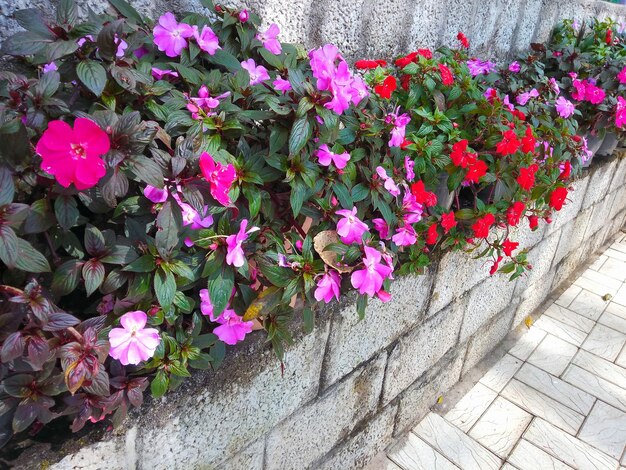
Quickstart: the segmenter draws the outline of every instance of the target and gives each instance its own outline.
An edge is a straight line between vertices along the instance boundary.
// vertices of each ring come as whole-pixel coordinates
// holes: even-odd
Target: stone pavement
[[[509,470],[576,469],[626,469],[626,257],[626,236],[621,232],[616,241],[553,303],[548,303],[545,311],[494,366],[452,407],[437,406],[409,433],[388,450],[387,457],[377,459],[369,468],[378,470],[501,469]]]

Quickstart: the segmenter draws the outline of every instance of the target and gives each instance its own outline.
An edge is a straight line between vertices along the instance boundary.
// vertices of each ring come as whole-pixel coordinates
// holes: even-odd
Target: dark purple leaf
[[[28,343],[28,360],[35,370],[41,370],[43,366],[50,358],[52,354],[49,347],[47,340],[38,336],[30,336]]]
[[[35,380],[33,376],[28,374],[18,374],[6,378],[3,382],[3,386],[6,393],[14,397],[19,398],[23,398],[29,395],[30,391],[29,387],[34,384]]]
[[[61,312],[57,312],[49,315],[48,322],[43,328],[44,331],[57,331],[64,330],[69,327],[77,325],[80,321],[75,317],[67,313]]]
[[[20,331],[13,333],[4,341],[0,354],[1,361],[5,363],[9,362],[14,359],[23,355],[25,344],[23,337]]]
[[[87,292],[87,296],[90,296],[102,283],[104,279],[105,273],[105,269],[103,264],[99,260],[95,259],[91,259],[83,265],[82,272],[85,284],[85,288]]]
[[[20,432],[28,428],[36,418],[38,413],[37,407],[33,404],[29,402],[29,403],[19,405],[16,410],[15,414],[13,418],[13,430],[15,433]]]
[[[105,396],[110,396],[109,377],[107,371],[102,366],[99,370],[97,375],[91,378],[91,382],[89,386],[85,385],[84,384],[83,389],[87,392],[94,395]]]

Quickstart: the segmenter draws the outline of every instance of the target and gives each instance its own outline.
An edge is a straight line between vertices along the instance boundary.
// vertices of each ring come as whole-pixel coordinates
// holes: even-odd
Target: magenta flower
[[[345,217],[337,222],[337,232],[342,242],[346,244],[350,244],[354,242],[361,243],[362,235],[369,230],[368,226],[357,217],[357,208],[355,207],[351,210],[344,209],[336,211],[336,214]]]
[[[250,78],[250,86],[256,85],[261,83],[266,80],[270,79],[267,69],[260,65],[258,67],[253,59],[249,59],[241,62],[242,68],[249,72]]]
[[[324,300],[325,303],[332,301],[333,297],[339,300],[341,280],[340,276],[335,270],[331,270],[324,274],[317,283],[317,287],[314,293],[314,297],[318,302]]]
[[[618,74],[616,78],[621,84],[626,84],[626,65]]]
[[[415,244],[417,239],[415,231],[410,224],[406,224],[397,229],[396,233],[393,235],[392,240],[396,245],[401,246],[409,246]]]
[[[404,113],[399,116],[393,113],[389,114],[393,119],[393,123],[394,127],[390,133],[391,137],[388,143],[389,147],[399,147],[404,141],[405,137],[406,127],[411,120],[408,114]]]
[[[384,168],[379,166],[375,169],[378,175],[384,182],[384,186],[390,194],[394,197],[400,195],[400,191],[396,184],[392,178],[388,176]]]
[[[91,35],[89,34],[85,36],[78,39],[76,42],[79,47],[82,47],[87,41],[94,42],[94,37]]]
[[[583,101],[586,96],[586,81],[582,81],[574,78],[572,82],[572,86],[576,89],[571,93],[573,99],[579,101]]]
[[[591,84],[587,84],[585,91],[585,98],[593,104],[599,104],[603,102],[605,98],[605,93],[603,89]]]
[[[164,52],[169,57],[176,57],[180,55],[181,51],[187,47],[187,42],[186,38],[193,36],[194,32],[192,26],[184,23],[177,23],[174,13],[167,12],[159,18],[158,24],[154,29],[154,42],[160,51]]]
[[[114,38],[117,44],[116,55],[117,59],[123,57],[128,46],[127,42],[120,38],[115,34]]]
[[[256,35],[256,39],[263,43],[263,47],[273,54],[278,56],[282,51],[282,47],[280,43],[277,38],[280,32],[279,26],[274,23],[269,26],[269,28],[264,32],[260,32]]]
[[[351,276],[351,283],[354,288],[359,290],[359,294],[366,294],[372,297],[380,291],[384,280],[392,273],[392,269],[387,264],[381,264],[381,253],[372,247],[364,246],[365,256],[363,260],[365,267],[363,270],[354,271]]]
[[[309,52],[310,64],[313,75],[317,80],[317,88],[321,91],[329,90],[330,88],[331,82],[335,74],[335,61],[341,58],[337,47],[331,44],[328,44]]]
[[[209,296],[209,292],[208,289],[201,289],[199,293],[200,295],[200,309],[202,314],[208,316],[212,321],[216,321],[216,318],[213,317],[213,306]]]
[[[144,196],[152,202],[155,203],[162,203],[166,201],[168,197],[169,193],[168,189],[165,187],[161,189],[150,185],[147,185],[143,192]]]
[[[57,71],[58,69],[57,65],[53,62],[51,62],[46,64],[45,64],[42,69],[42,73],[46,74],[47,73],[54,71]]]
[[[575,108],[574,104],[562,96],[560,96],[555,103],[555,108],[559,115],[563,118],[569,118],[574,114]]]
[[[466,63],[473,77],[478,75],[492,73],[495,69],[495,64],[489,61],[482,61],[478,59],[469,59]]]
[[[210,184],[210,191],[212,196],[222,205],[227,206],[232,204],[228,194],[231,186],[237,178],[235,168],[232,164],[224,165],[214,161],[210,154],[203,152],[199,160],[201,171],[204,177]]]
[[[193,35],[197,43],[199,48],[210,55],[214,55],[217,50],[222,48],[219,45],[219,41],[217,36],[212,29],[208,26],[204,26],[201,32],[199,32],[198,27],[194,25],[193,27]]]
[[[616,106],[615,125],[617,128],[621,128],[626,122],[626,100],[622,97],[618,95],[618,101]]]
[[[515,109],[514,105],[510,102],[509,94],[505,95],[505,96],[503,100],[503,104],[509,111],[513,111]]]
[[[406,171],[406,177],[407,181],[412,182],[415,178],[414,168],[415,162],[407,156],[405,156],[404,163],[405,173]]]
[[[243,9],[245,10],[240,11],[238,15],[238,18],[241,23],[245,23],[248,21],[249,17],[249,13],[247,9]]]
[[[281,78],[283,77],[277,76],[277,77],[272,83],[274,87],[277,91],[282,91],[284,95],[284,93],[292,89],[292,87],[289,81],[284,79]]]
[[[389,238],[389,227],[387,223],[384,219],[380,218],[374,218],[376,219],[372,219],[372,224],[373,222],[374,227],[379,233],[380,238],[384,240]]]
[[[260,229],[257,227],[253,227],[247,231],[246,230],[248,223],[248,219],[242,219],[238,233],[230,235],[226,238],[227,248],[226,263],[238,268],[243,266],[245,262],[245,255],[242,247],[242,243],[247,240],[249,234]]]
[[[415,196],[412,193],[408,192],[403,196],[403,203],[402,207],[403,213],[403,219],[406,224],[411,224],[419,222],[421,220],[424,208],[422,204],[418,202]]]
[[[344,169],[350,159],[350,154],[346,152],[339,154],[334,153],[330,150],[326,144],[322,144],[319,148],[315,153],[318,158],[320,165],[328,167],[332,162],[336,168],[340,169]]]
[[[548,82],[550,89],[558,96],[560,93],[561,92],[560,87],[558,83],[555,78],[550,78]]]
[[[170,69],[160,69],[156,67],[152,67],[152,76],[157,80],[162,80],[167,77],[178,78],[179,76],[178,72],[174,71]]]
[[[200,110],[207,116],[212,116],[216,114],[210,110],[212,110],[219,106],[221,98],[222,99],[231,95],[229,91],[215,97],[211,97],[208,88],[203,84],[198,91],[198,96],[189,98],[189,102],[187,105],[187,109],[191,112],[194,119],[201,119]]]
[[[243,321],[242,317],[236,314],[234,310],[230,309],[225,309],[223,312],[215,321],[221,325],[213,330],[213,332],[220,340],[229,345],[233,345],[245,338],[245,335],[252,331],[253,323],[252,321]]]
[[[60,120],[51,121],[36,146],[36,151],[42,157],[41,168],[48,173],[55,176],[58,183],[65,187],[69,187],[73,182],[78,190],[88,189],[96,185],[106,172],[106,164],[100,157],[108,152],[110,148],[110,140],[108,134],[101,129],[97,124],[87,118],[77,118],[74,123],[74,128]]]
[[[581,160],[583,164],[586,164],[593,156],[593,151],[589,150],[588,147],[588,143],[586,138],[582,136],[581,141],[582,141],[581,152]]]
[[[126,313],[120,318],[121,328],[113,328],[109,333],[110,350],[109,355],[113,358],[119,360],[123,365],[127,365],[131,364],[136,365],[152,357],[160,342],[159,330],[152,328],[145,328],[147,317],[146,313],[142,311],[132,311]]]
[[[517,73],[521,70],[520,64],[519,64],[516,60],[509,65],[508,69],[510,72]]]
[[[518,104],[522,106],[526,105],[528,101],[529,101],[531,97],[537,97],[539,96],[539,92],[534,88],[529,91],[518,95],[516,99]]]

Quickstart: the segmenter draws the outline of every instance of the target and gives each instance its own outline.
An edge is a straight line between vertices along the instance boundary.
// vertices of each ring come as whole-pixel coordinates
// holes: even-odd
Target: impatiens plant
[[[421,49],[390,61],[377,58],[358,61],[352,70],[335,45],[325,45],[307,52],[301,46],[281,43],[278,24],[260,32],[256,15],[203,1],[213,16],[164,14],[155,22],[142,16],[122,0],[112,0],[108,11],[79,22],[76,4],[63,0],[55,21],[44,20],[34,9],[16,13],[16,19],[26,30],[5,41],[3,52],[15,57],[15,72],[0,72],[0,277],[2,445],[16,432],[38,429],[56,417],[70,416],[72,430],[106,419],[119,424],[130,406],[139,407],[147,387],[156,398],[179,386],[192,370],[218,367],[228,346],[244,340],[253,330],[263,330],[281,361],[284,343],[291,341],[289,319],[300,314],[308,331],[323,304],[339,300],[349,289],[358,292],[357,311],[363,316],[369,297],[390,301],[389,284],[397,274],[419,273],[437,251],[462,250],[493,259],[490,271],[518,276],[531,268],[509,229],[527,222],[532,229],[566,203],[568,178],[579,170],[584,141],[576,136],[575,118],[582,116],[576,103],[523,59],[497,74],[496,65],[468,55],[468,38],[459,33],[459,48]]]

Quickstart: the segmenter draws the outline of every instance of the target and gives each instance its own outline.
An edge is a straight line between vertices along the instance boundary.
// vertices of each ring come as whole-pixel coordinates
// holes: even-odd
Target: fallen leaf
[[[524,321],[526,327],[530,329],[534,322],[532,318],[533,317],[527,316]]]
[[[327,246],[340,241],[336,231],[330,230],[319,232],[314,238],[314,248],[324,262],[326,264],[332,267],[341,273],[346,273],[350,272],[355,268],[348,266],[342,265],[337,262],[337,253],[330,250],[324,250]]]

